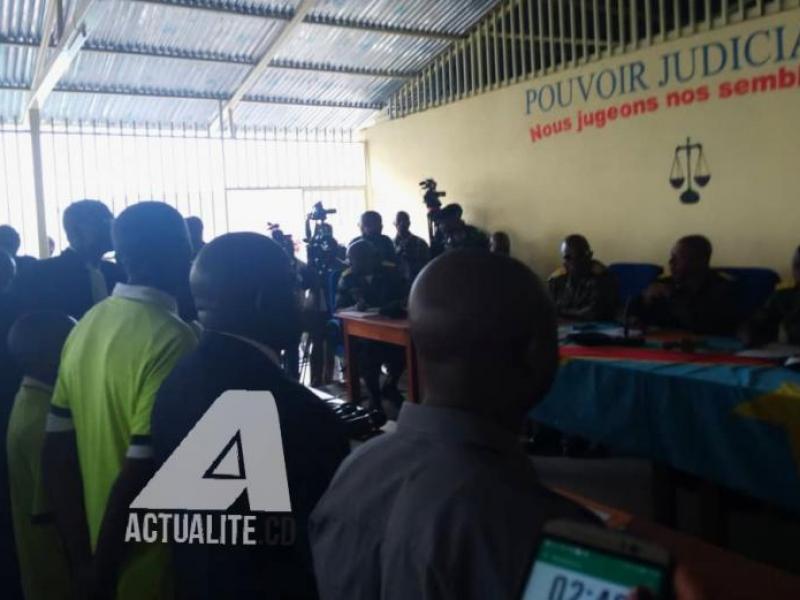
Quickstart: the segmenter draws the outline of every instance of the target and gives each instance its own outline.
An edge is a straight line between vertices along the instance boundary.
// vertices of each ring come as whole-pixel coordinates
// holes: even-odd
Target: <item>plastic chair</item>
[[[617,277],[620,301],[623,305],[633,298],[640,294],[654,281],[663,273],[663,268],[658,265],[646,263],[613,263],[607,268]]]
[[[744,267],[723,267],[716,270],[729,277],[733,280],[734,290],[736,297],[737,310],[739,318],[743,320],[750,318],[767,300],[772,294],[780,281],[779,275],[771,269],[755,267],[750,268]]]

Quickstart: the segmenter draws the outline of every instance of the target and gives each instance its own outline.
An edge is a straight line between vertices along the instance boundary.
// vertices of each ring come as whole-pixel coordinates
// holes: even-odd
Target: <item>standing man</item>
[[[565,319],[586,320],[612,320],[617,307],[618,299],[617,283],[612,273],[601,263],[593,258],[593,252],[586,238],[578,233],[566,237],[561,245],[561,253],[563,270],[551,276],[548,282],[549,290],[555,304],[558,316]]]
[[[125,280],[124,272],[118,264],[103,260],[103,256],[112,249],[111,237],[112,213],[103,203],[95,200],[81,200],[71,204],[63,213],[63,224],[70,246],[58,256],[36,262],[20,272],[15,284],[15,289],[23,310],[59,310],[78,320],[94,305],[108,297],[116,284]]]
[[[394,244],[388,236],[382,234],[382,217],[377,211],[366,211],[360,216],[359,225],[361,235],[350,242],[351,245],[359,241],[365,240],[369,242],[378,250],[381,260],[388,263],[397,264],[397,258]]]
[[[124,544],[129,505],[155,471],[150,435],[150,416],[157,390],[179,359],[197,344],[192,330],[177,316],[176,292],[186,285],[191,259],[191,248],[184,220],[176,210],[162,202],[142,202],[124,210],[114,224],[114,249],[129,275],[129,283],[116,285],[112,296],[93,308],[75,327],[64,348],[47,428],[44,456],[45,481],[70,560],[92,592],[119,599],[156,599],[172,597],[167,548],[156,544]]]
[[[407,212],[399,211],[396,216],[394,224],[397,232],[394,242],[394,246],[401,271],[409,283],[413,282],[418,274],[429,260],[429,248],[427,243],[421,238],[410,233],[410,218]]]
[[[18,252],[21,245],[21,239],[19,234],[11,225],[0,225],[0,249],[8,253],[15,260],[18,271],[24,270],[32,264],[36,263],[36,259],[30,256],[19,256]]]
[[[350,447],[337,417],[318,397],[291,379],[279,367],[278,352],[298,336],[299,312],[295,296],[295,275],[283,250],[275,242],[255,233],[235,233],[222,236],[209,243],[197,257],[190,279],[204,333],[196,350],[184,357],[159,390],[153,413],[153,443],[158,465],[167,459],[223,393],[230,390],[270,391],[275,401],[280,424],[296,538],[290,546],[230,546],[174,545],[178,596],[192,599],[241,598],[316,598],[307,532],[308,517]],[[250,454],[245,457],[248,477],[268,458]],[[246,514],[247,507],[237,501],[227,514]],[[220,439],[221,448],[228,438]]]
[[[530,560],[545,522],[556,517],[590,520],[582,509],[541,486],[533,466],[518,440],[526,416],[551,386],[558,362],[556,323],[553,307],[537,277],[521,262],[482,251],[452,251],[433,261],[420,275],[414,287],[409,308],[412,334],[416,344],[424,396],[422,405],[404,403],[394,433],[383,435],[359,447],[344,463],[312,515],[311,534],[315,571],[323,600],[357,600],[427,598],[462,600],[515,597],[528,575]]]
[[[682,238],[672,247],[669,263],[671,275],[652,284],[643,292],[634,309],[646,323],[666,328],[686,330],[697,334],[732,335],[737,329],[737,314],[733,287],[730,280],[709,267],[713,249],[710,241],[702,235],[691,235]]]
[[[194,259],[200,251],[205,246],[205,242],[203,238],[204,228],[203,220],[196,216],[189,216],[185,220],[188,231]]]
[[[446,206],[434,214],[433,218],[437,228],[444,240],[444,251],[473,248],[489,250],[490,245],[488,236],[481,230],[471,225],[466,224],[462,218],[463,210],[459,204],[453,203]]]

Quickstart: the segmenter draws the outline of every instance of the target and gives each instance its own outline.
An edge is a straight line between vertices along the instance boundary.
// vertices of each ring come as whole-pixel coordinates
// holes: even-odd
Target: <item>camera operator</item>
[[[404,312],[409,287],[395,265],[381,261],[379,251],[367,240],[358,240],[348,248],[347,255],[350,266],[340,277],[336,298],[336,308],[363,311],[372,308],[378,308],[382,314],[389,316]],[[382,396],[399,405],[404,399],[396,387],[404,368],[404,358],[403,349],[397,346],[368,340],[355,339],[358,364],[370,395],[371,408],[386,418],[382,406]],[[387,366],[389,376],[383,387],[379,384],[382,364]]]
[[[488,236],[481,230],[464,222],[462,218],[463,211],[460,205],[453,203],[445,206],[434,214],[433,218],[437,232],[444,238],[444,250],[447,251],[456,249],[475,248],[489,250],[490,245]]]
[[[382,261],[388,262],[396,265],[398,261],[395,252],[395,247],[393,241],[387,236],[382,234],[383,223],[381,215],[375,211],[366,211],[360,216],[359,225],[361,235],[350,242],[350,246],[359,241],[364,240],[370,242],[378,251]]]

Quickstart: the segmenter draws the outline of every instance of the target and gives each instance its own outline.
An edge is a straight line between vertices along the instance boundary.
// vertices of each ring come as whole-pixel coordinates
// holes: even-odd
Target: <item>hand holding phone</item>
[[[646,590],[652,600],[665,600],[671,597],[671,561],[668,553],[662,548],[622,533],[603,528],[570,521],[559,520],[546,523],[530,574],[520,600],[628,600],[638,590]]]

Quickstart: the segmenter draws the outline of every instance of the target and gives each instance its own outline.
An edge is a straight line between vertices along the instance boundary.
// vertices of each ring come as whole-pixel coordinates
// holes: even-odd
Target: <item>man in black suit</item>
[[[18,252],[21,245],[21,239],[19,234],[11,225],[0,225],[0,250],[4,250],[15,260],[17,272],[27,269],[32,264],[36,263],[36,258],[29,256],[19,256]]]
[[[59,310],[79,320],[94,305],[109,296],[117,283],[126,281],[124,271],[116,264],[101,258],[112,249],[111,238],[112,213],[103,203],[95,200],[82,200],[72,203],[63,213],[63,224],[69,243],[69,248],[56,257],[38,261],[19,273],[14,288],[22,310]]]
[[[207,244],[199,254],[192,269],[191,287],[205,332],[196,350],[184,357],[160,388],[152,414],[152,440],[157,464],[163,464],[226,390],[269,391],[274,398],[278,414],[296,536],[291,545],[219,546],[177,545],[173,548],[178,598],[316,598],[307,531],[308,516],[350,448],[336,414],[306,388],[291,380],[280,367],[277,353],[296,337],[299,326],[299,313],[295,293],[296,278],[285,252],[273,241],[256,233],[235,233],[222,236]],[[227,511],[233,515],[249,514],[249,501],[245,492]],[[258,455],[243,456],[248,479],[260,467]]]

